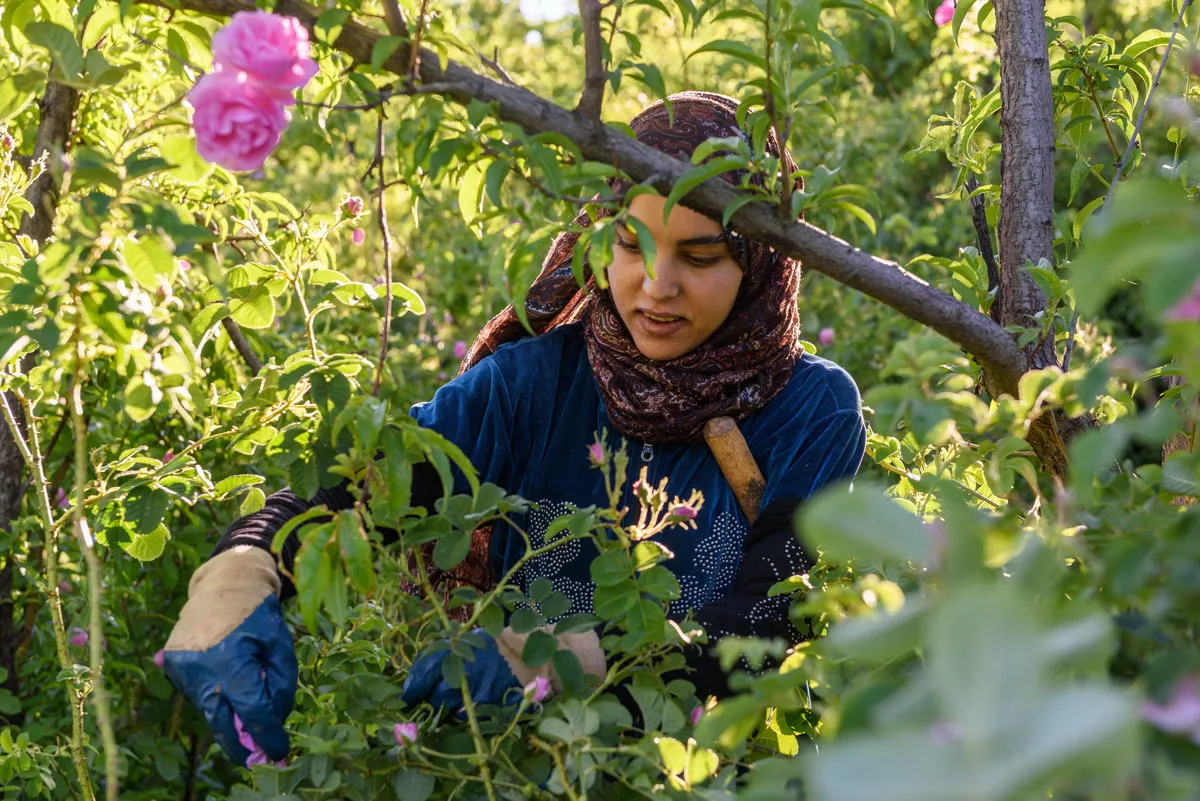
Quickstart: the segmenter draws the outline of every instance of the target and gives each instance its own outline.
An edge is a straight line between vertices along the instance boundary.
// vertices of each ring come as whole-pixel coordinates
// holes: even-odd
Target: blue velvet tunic
[[[682,597],[671,605],[672,619],[730,596],[742,560],[748,522],[708,446],[703,442],[680,445],[649,444],[621,437],[610,425],[587,355],[581,324],[570,324],[506,345],[437,391],[431,401],[413,406],[411,413],[421,424],[444,435],[462,449],[480,472],[480,478],[536,503],[537,508],[513,519],[528,533],[534,549],[542,545],[550,521],[575,507],[607,505],[602,473],[591,465],[588,449],[602,429],[611,447],[625,446],[631,458],[623,505],[637,512],[631,486],[645,463],[652,485],[668,476],[668,494],[687,498],[695,488],[704,494],[696,530],[669,529],[657,537],[675,556],[665,564],[680,581]],[[859,394],[849,374],[832,362],[805,353],[784,390],[762,410],[741,422],[740,428],[766,480],[763,509],[777,499],[803,500],[825,485],[856,473],[864,451],[865,431]],[[578,540],[548,553],[523,567],[522,585],[544,576],[572,601],[568,614],[591,611],[592,595],[589,566],[597,551],[592,543]],[[502,576],[525,551],[524,540],[503,522],[494,529],[490,548],[493,575]],[[461,474],[455,492],[469,491]],[[777,568],[776,581],[790,576]]]

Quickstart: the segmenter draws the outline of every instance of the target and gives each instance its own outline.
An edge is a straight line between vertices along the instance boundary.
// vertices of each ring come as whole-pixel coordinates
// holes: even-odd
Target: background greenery
[[[786,654],[777,643],[729,643],[726,656],[784,660],[691,724],[692,688],[656,679],[680,640],[659,618],[674,581],[651,579],[628,530],[610,583],[620,615],[604,646],[638,688],[645,730],[627,732],[628,716],[609,694],[582,686],[507,723],[422,718],[419,746],[399,749],[390,728],[405,719],[396,694],[411,655],[444,635],[471,644],[430,600],[397,590],[406,559],[373,543],[376,523],[403,527],[407,544],[434,540],[449,565],[476,523],[521,503],[487,487],[417,524],[406,504],[405,465],[427,453],[445,467],[445,446],[406,424],[407,405],[427,398],[458,369],[454,352],[535,275],[545,245],[578,208],[552,195],[590,194],[597,180],[572,172],[563,143],[533,140],[488,114],[428,96],[387,101],[383,153],[398,302],[380,393],[371,395],[381,324],[382,236],[374,220],[375,90],[396,78],[350,62],[326,45],[348,14],[384,31],[379,6],[351,0],[329,5],[315,38],[321,72],[305,90],[281,145],[260,173],[230,174],[195,157],[183,94],[210,63],[209,38],[223,20],[132,3],[15,0],[0,14],[0,121],[15,146],[0,153],[0,353],[6,386],[29,400],[46,474],[26,494],[22,516],[0,538],[0,557],[16,567],[12,614],[25,641],[0,693],[0,785],[6,798],[85,798],[70,753],[73,706],[83,711],[83,757],[98,793],[108,786],[89,654],[61,638],[89,625],[89,592],[99,588],[72,527],[69,496],[83,499],[102,575],[102,663],[124,798],[465,798],[673,793],[708,797],[862,799],[1200,798],[1200,717],[1196,693],[1200,523],[1193,429],[1200,323],[1164,318],[1193,285],[1199,264],[1194,77],[1186,69],[1199,18],[1189,13],[1140,133],[1141,145],[1112,206],[1083,227],[1104,197],[1180,9],[1142,2],[1048,4],[1057,121],[1056,260],[1042,273],[1062,354],[1072,313],[1080,312],[1071,370],[1029,374],[1020,401],[977,394],[978,367],[945,339],[814,272],[806,276],[800,310],[807,340],[831,327],[833,344],[813,348],[850,370],[864,393],[872,438],[853,498],[835,493],[808,505],[798,529],[823,556],[820,567],[777,588],[796,595],[795,617],[825,638]],[[990,299],[963,182],[977,176],[994,226],[999,182],[994,21],[980,6],[940,29],[922,3],[824,2],[813,26],[810,3],[696,5],[647,1],[621,3],[605,119],[623,121],[661,93],[700,88],[745,97],[757,89],[769,11],[776,59],[786,52],[790,146],[809,183],[807,220],[982,308]],[[245,773],[219,753],[203,722],[152,662],[185,598],[187,580],[227,524],[288,482],[300,492],[365,469],[377,448],[396,466],[372,476],[387,504],[307,529],[295,615],[302,671],[290,767]],[[522,86],[570,108],[584,75],[577,18],[531,24],[512,3],[433,3],[425,42],[470,65],[492,57]],[[1076,439],[1067,483],[1045,475],[1023,439],[1031,414],[1054,407],[1095,413],[1102,426]],[[48,75],[83,91],[68,155],[39,166],[28,163]],[[27,181],[41,168],[64,178],[52,244],[17,238]],[[558,600],[535,587],[475,604],[477,621],[495,627],[504,607],[550,617]],[[590,536],[617,525],[611,512],[596,510],[567,521],[569,536]],[[253,376],[219,320],[234,318],[265,366]],[[1176,733],[1145,724],[1138,710],[1175,698]],[[368,213],[351,220],[340,207],[349,194],[368,198]],[[1164,463],[1161,445],[1182,430],[1186,446]],[[56,642],[52,596],[58,592],[64,627]],[[514,167],[494,184],[490,163]]]

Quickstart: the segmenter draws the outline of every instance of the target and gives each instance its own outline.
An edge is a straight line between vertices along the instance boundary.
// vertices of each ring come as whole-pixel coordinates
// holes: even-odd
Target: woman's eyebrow
[[[708,237],[697,237],[681,240],[675,244],[678,246],[707,246],[721,244],[728,244],[728,235],[724,232]],[[617,220],[615,224],[622,232],[630,235],[637,236],[636,232],[623,220]]]

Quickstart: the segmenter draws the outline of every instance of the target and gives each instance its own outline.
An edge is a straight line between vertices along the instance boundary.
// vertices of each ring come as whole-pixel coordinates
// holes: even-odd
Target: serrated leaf
[[[250,515],[262,510],[265,506],[266,497],[264,492],[259,487],[252,487],[245,495],[239,507],[239,514],[243,517]]]
[[[250,329],[264,329],[269,327],[273,324],[276,314],[275,302],[267,286],[261,285],[249,290],[239,290],[237,295],[230,298],[228,302],[229,313],[232,318],[239,326]]]
[[[530,633],[523,646],[521,658],[524,663],[532,668],[537,668],[549,661],[558,649],[558,642],[555,636],[545,631],[536,630]]]
[[[161,524],[148,533],[132,532],[130,541],[120,543],[121,548],[131,556],[139,561],[151,561],[160,557],[165,549],[165,544],[169,537],[169,530]]]
[[[160,525],[170,503],[170,495],[162,490],[156,490],[146,486],[140,486],[133,490],[125,500],[125,519],[129,522],[134,524],[134,530],[140,533],[149,533]]]
[[[173,255],[156,238],[146,238],[140,241],[126,240],[123,250],[124,261],[131,274],[141,287],[149,291],[156,291],[159,287],[159,276],[171,276],[174,269]]]
[[[236,491],[243,488],[257,485],[263,483],[265,479],[262,476],[250,474],[239,474],[227,477],[216,483],[214,491],[217,500],[222,500]]]

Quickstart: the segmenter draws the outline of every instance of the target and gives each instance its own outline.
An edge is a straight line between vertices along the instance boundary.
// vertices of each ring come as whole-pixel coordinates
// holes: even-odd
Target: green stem
[[[491,755],[482,736],[473,700],[470,694],[469,682],[464,674],[460,682],[464,708],[467,714],[469,727],[475,747],[480,773],[489,801],[497,801],[497,797],[491,774],[489,759]]]
[[[94,543],[83,515],[84,499],[84,488],[87,482],[87,445],[88,435],[81,397],[82,383],[86,374],[83,342],[78,342],[76,354],[74,384],[70,401],[75,435],[75,498],[73,508],[74,529],[87,564],[90,614],[89,627],[89,655],[93,700],[99,724],[104,755],[106,784],[105,791],[107,801],[117,801],[119,795],[118,750],[113,729],[109,698],[103,675],[102,567],[94,548]]]
[[[26,442],[5,394],[0,392],[0,409],[19,449],[34,478],[36,496],[44,527],[44,558],[52,626],[60,669],[70,671],[73,666],[68,647],[57,577],[57,527],[53,519],[48,483],[40,456],[41,448],[38,440],[36,420],[33,415],[30,402],[20,391],[13,389],[13,394],[18,398],[29,424],[30,442]],[[67,688],[72,717],[72,729],[70,741],[70,750],[83,797],[87,801],[96,801],[90,781],[84,748],[83,715],[79,701],[82,696],[76,682],[72,681]]]

